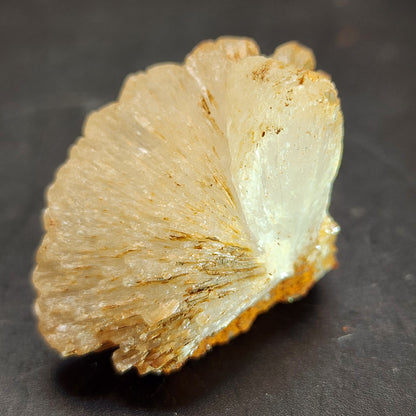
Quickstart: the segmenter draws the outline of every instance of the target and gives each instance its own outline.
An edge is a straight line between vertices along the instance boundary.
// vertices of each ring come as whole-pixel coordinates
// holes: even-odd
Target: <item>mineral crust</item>
[[[328,213],[332,184],[338,169],[342,152],[343,120],[335,86],[324,72],[314,72],[315,59],[311,50],[293,41],[282,45],[269,57],[262,56],[255,42],[245,38],[220,38],[201,43],[188,56],[183,65],[161,64],[127,77],[118,100],[89,115],[85,123],[83,134],[71,148],[68,159],[58,171],[55,180],[47,192],[47,205],[43,219],[45,235],[37,254],[33,280],[38,292],[35,308],[40,330],[50,345],[65,355],[82,354],[109,347],[117,347],[113,354],[114,366],[121,372],[135,366],[141,374],[168,372],[179,368],[189,358],[199,356],[216,344],[223,343],[249,328],[256,316],[278,302],[287,302],[304,295],[320,277],[335,266],[335,239],[339,229]]]

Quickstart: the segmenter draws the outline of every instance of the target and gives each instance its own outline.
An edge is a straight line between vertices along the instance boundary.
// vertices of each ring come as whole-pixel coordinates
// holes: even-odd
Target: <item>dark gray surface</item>
[[[1,1],[0,6],[0,209],[0,415],[145,415],[149,414],[194,415],[416,415],[416,362],[415,181],[415,143],[416,51],[415,2],[345,0],[301,2],[208,1],[204,2],[74,1]],[[251,331],[168,377],[139,377],[133,372],[119,377],[112,369],[108,353],[63,361],[38,335],[32,309],[34,294],[29,278],[33,262],[33,254],[41,236],[39,216],[43,203],[43,189],[52,179],[54,170],[64,159],[68,147],[79,134],[86,112],[114,99],[125,75],[159,61],[180,61],[198,41],[224,34],[251,35],[267,54],[279,43],[294,38],[314,48],[320,66],[332,74],[342,97],[346,128],[344,160],[334,191],[331,212],[343,227],[339,240],[340,268],[323,279],[306,299],[294,304],[278,306],[257,320]]]

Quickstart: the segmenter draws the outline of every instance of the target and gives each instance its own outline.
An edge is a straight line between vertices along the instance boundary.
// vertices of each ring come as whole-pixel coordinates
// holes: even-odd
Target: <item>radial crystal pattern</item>
[[[161,64],[127,77],[118,100],[89,115],[81,137],[71,148],[68,159],[58,171],[55,180],[48,190],[44,221],[45,235],[37,254],[33,280],[38,292],[35,309],[39,319],[40,330],[50,345],[65,355],[82,354],[109,347],[117,347],[113,354],[114,364],[120,372],[135,366],[140,373],[169,372],[178,368],[190,357],[194,357],[248,329],[256,316],[279,301],[290,301],[304,295],[323,274],[335,266],[335,239],[339,229],[328,213],[332,184],[338,169],[342,151],[343,121],[336,89],[326,73],[314,71],[315,59],[311,50],[295,42],[284,43],[269,57],[262,56],[255,42],[245,38],[221,38],[201,43],[188,56],[183,65]]]

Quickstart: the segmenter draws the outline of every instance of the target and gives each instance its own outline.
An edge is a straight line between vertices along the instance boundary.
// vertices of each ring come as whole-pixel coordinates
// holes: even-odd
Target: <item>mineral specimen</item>
[[[41,332],[49,343],[64,355],[83,354],[108,347],[118,347],[113,354],[114,365],[121,372],[134,366],[141,373],[177,370],[188,358],[199,356],[216,344],[223,343],[249,328],[256,316],[280,301],[290,301],[304,295],[321,276],[336,265],[334,241],[339,228],[327,213],[332,185],[338,169],[342,151],[343,121],[336,89],[325,72],[314,72],[315,59],[311,50],[294,42],[280,45],[271,57],[261,56],[254,41],[244,38],[222,38],[200,43],[181,65],[161,64],[127,77],[118,100],[89,115],[82,136],[70,150],[69,158],[59,170],[47,193],[47,207],[44,213],[45,235],[38,251],[33,279],[38,295],[35,308]]]

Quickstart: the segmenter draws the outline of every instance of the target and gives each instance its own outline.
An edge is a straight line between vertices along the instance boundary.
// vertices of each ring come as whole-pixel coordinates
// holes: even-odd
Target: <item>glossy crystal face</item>
[[[186,59],[184,65],[162,64],[128,77],[117,101],[93,113],[87,118],[82,136],[71,149],[69,158],[60,169],[47,194],[48,205],[44,215],[45,236],[39,249],[33,279],[39,295],[36,304],[41,331],[50,344],[65,355],[86,353],[110,345],[119,346],[113,356],[116,367],[122,372],[135,365],[140,373],[169,371],[180,367],[204,342],[227,328],[241,315],[270,297],[270,292],[305,266],[314,281],[333,266],[334,235],[339,229],[327,213],[331,189],[340,161],[343,131],[342,117],[335,87],[326,75],[312,71],[315,60],[310,50],[295,43],[282,44],[270,58],[260,56],[256,43],[245,38],[221,38],[217,41],[201,43]]]

